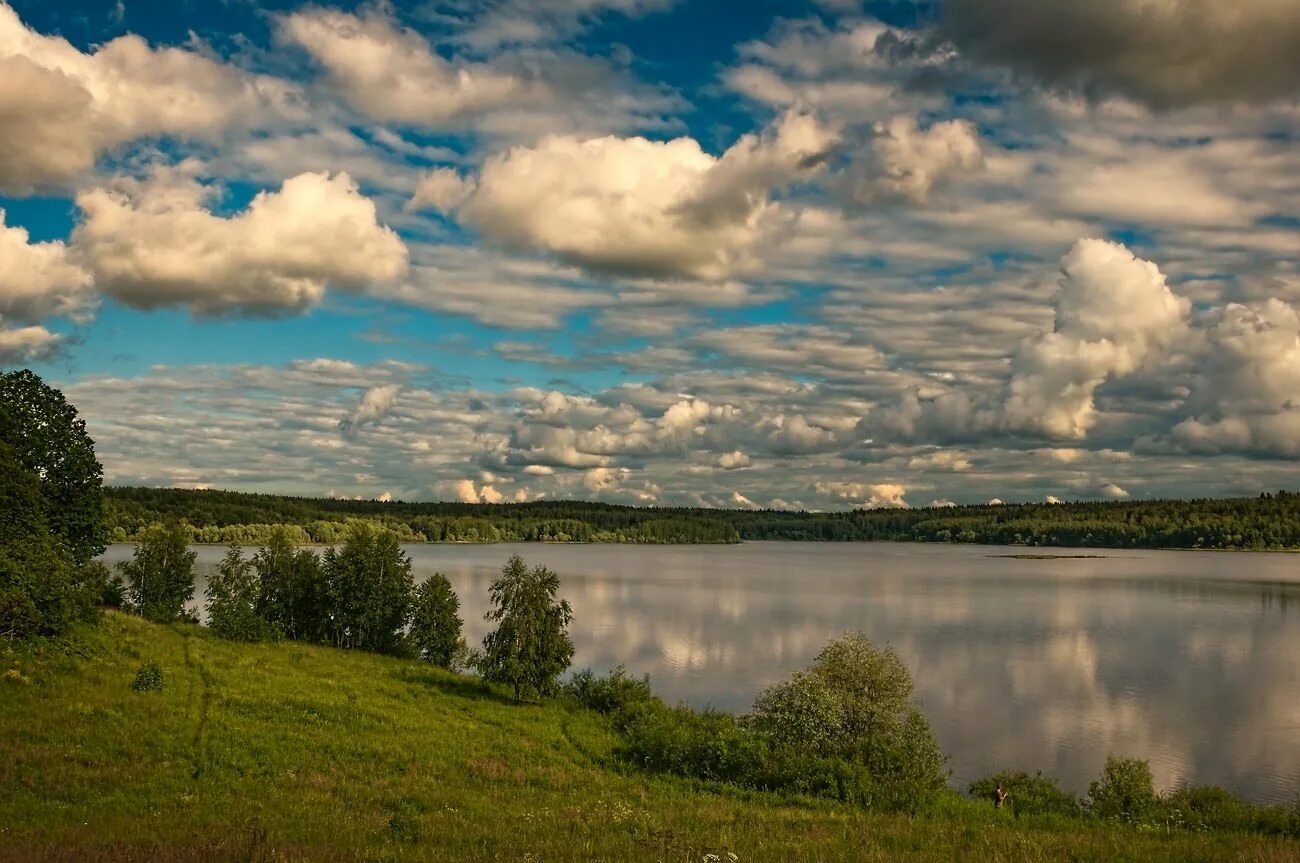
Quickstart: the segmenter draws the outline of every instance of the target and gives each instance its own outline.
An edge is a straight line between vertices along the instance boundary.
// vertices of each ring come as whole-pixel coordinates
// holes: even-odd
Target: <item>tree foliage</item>
[[[397,537],[391,532],[359,522],[354,523],[341,548],[327,548],[322,562],[325,585],[322,598],[330,616],[327,626],[327,641],[339,647],[364,649],[378,652],[399,653],[405,645],[404,632],[409,616],[413,582],[410,560],[400,548]]]
[[[72,560],[66,545],[47,529],[40,479],[20,462],[13,447],[0,441],[0,636],[18,638],[59,634],[74,622],[93,620],[98,613],[100,567],[93,562],[78,567]]]
[[[42,511],[47,529],[65,548],[74,565],[83,565],[103,551],[106,534],[102,503],[102,468],[95,456],[94,444],[76,410],[57,389],[50,387],[28,369],[0,374],[0,441],[12,447],[18,462],[37,477]]]
[[[1088,806],[1093,815],[1102,818],[1138,822],[1145,820],[1151,816],[1159,804],[1149,764],[1145,760],[1108,756],[1101,776],[1090,784],[1088,794]]]
[[[465,653],[465,646],[461,634],[463,620],[458,616],[459,601],[447,577],[441,573],[435,573],[415,589],[412,605],[409,637],[421,658],[441,668],[451,669]]]
[[[904,661],[890,648],[879,648],[860,633],[849,633],[829,643],[806,670],[765,690],[757,699],[747,723],[778,747],[809,756],[845,761],[865,767],[871,778],[873,796],[887,808],[902,809],[923,805],[943,788],[946,780],[945,759],[923,714],[911,703],[913,681]]]
[[[131,560],[117,564],[128,585],[128,597],[132,608],[147,619],[159,622],[168,622],[180,619],[185,615],[187,603],[194,597],[194,564],[197,554],[188,548],[187,535],[182,526],[156,524],[145,530]]]
[[[259,613],[262,585],[252,561],[245,559],[239,546],[231,546],[215,572],[208,580],[206,592],[206,606],[209,626],[218,636],[232,640],[251,642],[269,640],[276,635],[276,627]]]
[[[513,542],[558,541],[628,543],[713,543],[746,540],[842,541],[911,541],[1057,547],[1261,549],[1300,548],[1300,495],[1284,492],[1237,499],[1091,502],[823,512],[755,511],[635,507],[572,501],[538,501],[515,504],[422,503],[307,499],[230,492],[169,489],[108,489],[106,504],[115,541],[128,541],[151,522],[182,518],[188,523],[193,541],[213,543],[264,543],[278,525],[292,531],[296,542],[338,543],[346,533],[351,520],[366,520],[395,532],[403,542]]]
[[[325,637],[330,625],[329,597],[318,556],[311,550],[294,546],[296,538],[287,528],[278,527],[271,532],[268,542],[256,552],[251,562],[258,581],[257,613],[271,626],[292,639],[318,640]]]
[[[573,618],[568,600],[556,600],[560,580],[555,573],[540,565],[529,569],[521,557],[513,555],[503,569],[502,574],[490,587],[491,608],[484,619],[497,623],[496,629],[486,636],[479,668],[485,679],[510,686],[516,701],[553,694],[556,690],[557,679],[568,667],[575,649],[566,629]]]
[[[60,634],[75,622],[95,620],[105,585],[103,568],[91,560],[102,548],[101,471],[83,423],[59,391],[45,385],[37,376],[27,370],[0,374],[0,633],[10,638]]]

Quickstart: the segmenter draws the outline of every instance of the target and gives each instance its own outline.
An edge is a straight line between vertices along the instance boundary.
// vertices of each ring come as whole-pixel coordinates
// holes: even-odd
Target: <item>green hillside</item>
[[[0,860],[191,860],[684,861],[1160,861],[1300,861],[1300,843],[1228,833],[1146,830],[1099,822],[1021,818],[951,794],[931,813],[917,816],[873,814],[834,803],[739,792],[677,779],[650,777],[613,760],[615,737],[599,714],[562,703],[520,707],[473,679],[438,671],[418,662],[293,643],[249,645],[219,640],[197,626],[155,624],[110,612],[100,628],[77,631],[70,641],[0,647]],[[133,691],[137,670],[148,661],[160,664],[164,685],[160,691]]]

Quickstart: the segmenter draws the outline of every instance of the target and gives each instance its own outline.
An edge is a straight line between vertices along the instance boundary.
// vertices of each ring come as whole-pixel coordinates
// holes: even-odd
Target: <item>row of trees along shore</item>
[[[365,520],[386,528],[404,542],[515,542],[726,543],[748,540],[833,541],[916,541],[1052,547],[1254,549],[1300,549],[1300,495],[1282,491],[1249,498],[991,505],[933,508],[806,512],[634,507],[575,501],[541,501],[513,504],[485,504],[317,499],[208,490],[106,488],[105,505],[111,541],[132,542],[154,523],[175,521],[184,525],[192,542],[261,544],[279,527],[287,527],[295,543],[335,544],[345,536],[352,521]]]
[[[271,528],[266,543],[250,557],[234,545],[209,580],[205,599],[210,631],[218,637],[251,642],[284,639],[406,656],[450,670],[476,670],[485,686],[503,686],[516,702],[554,697],[604,715],[621,741],[616,754],[631,767],[734,787],[824,797],[874,809],[913,812],[930,807],[948,790],[945,758],[913,696],[912,676],[898,654],[854,632],[830,642],[808,668],[764,691],[746,716],[668,705],[652,693],[648,677],[634,678],[619,667],[603,677],[584,670],[564,679],[575,651],[567,631],[573,616],[555,573],[512,556],[490,589],[492,631],[475,651],[464,643],[458,597],[441,574],[416,585],[398,534],[366,519],[351,519],[338,546],[318,552],[294,544],[299,537],[286,527]],[[106,540],[99,465],[83,423],[62,395],[25,371],[0,375],[0,635],[12,644],[76,638],[76,626],[96,624],[103,606],[115,606],[167,626],[192,622],[195,552],[188,547],[193,528],[178,522],[150,524],[136,531],[137,549],[113,574],[95,560]],[[1040,775],[1004,772],[978,780],[968,790],[979,797],[1001,787],[1016,815],[1119,821],[1146,827],[1300,835],[1300,806],[1253,806],[1214,786],[1156,794],[1146,761],[1113,757],[1082,799]],[[166,685],[157,662],[144,663],[132,688],[145,692]]]

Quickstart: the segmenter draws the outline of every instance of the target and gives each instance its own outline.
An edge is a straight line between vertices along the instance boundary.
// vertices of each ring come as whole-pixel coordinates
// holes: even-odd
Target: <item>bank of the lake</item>
[[[958,786],[1000,769],[1041,770],[1081,794],[1111,753],[1149,759],[1159,788],[1215,783],[1257,803],[1287,803],[1300,794],[1300,740],[1294,725],[1300,701],[1300,563],[1290,555],[1229,555],[1125,550],[1079,559],[1000,559],[994,547],[901,543],[853,544],[747,543],[731,546],[528,545],[406,545],[417,581],[443,571],[460,597],[469,642],[476,645],[486,633],[487,588],[511,553],[560,573],[560,593],[574,605],[575,666],[606,670],[618,664],[651,676],[656,691],[669,701],[745,713],[763,688],[806,666],[827,641],[853,629],[896,648],[915,674],[916,696],[940,739]],[[203,546],[198,550],[197,597],[224,550]],[[131,546],[113,546],[108,560],[129,558]]]
[[[247,646],[215,639],[199,627],[156,625],[110,613],[100,629],[78,633],[67,648],[6,655],[7,679],[0,682],[0,799],[4,800],[0,861],[75,860],[365,860],[702,861],[734,854],[739,861],[1163,861],[1300,861],[1300,843],[1236,834],[1142,831],[1118,824],[1020,819],[953,795],[934,812],[916,817],[873,814],[830,803],[738,793],[629,771],[612,758],[613,737],[598,715],[563,704],[518,707],[474,681],[403,660],[292,643]],[[161,692],[134,692],[130,685],[141,663],[158,661],[165,677]]]

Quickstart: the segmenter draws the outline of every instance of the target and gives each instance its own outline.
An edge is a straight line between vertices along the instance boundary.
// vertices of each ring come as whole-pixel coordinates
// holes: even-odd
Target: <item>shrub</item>
[[[33,636],[57,635],[65,631],[77,618],[81,604],[76,599],[71,563],[49,536],[38,533],[0,545],[0,636],[22,638]]]
[[[1003,771],[980,779],[969,785],[970,796],[977,799],[991,800],[999,783],[1008,794],[1008,805],[1018,815],[1056,815],[1066,817],[1079,817],[1082,813],[1082,805],[1077,796],[1060,788],[1055,779],[1043,776],[1041,772],[1032,775],[1024,772]]]
[[[697,712],[685,707],[669,707],[652,695],[644,700],[635,700],[615,712],[623,727],[626,741],[619,755],[645,769],[761,790],[824,797],[862,806],[898,807],[898,792],[877,782],[866,765],[839,758],[813,755],[792,747],[774,747],[768,738],[727,714],[710,711]],[[629,687],[622,694],[637,692]]]
[[[905,664],[891,648],[880,649],[858,632],[831,641],[806,671],[794,674],[790,680],[768,688],[759,696],[747,724],[778,749],[791,749],[807,757],[838,759],[866,769],[870,775],[868,795],[879,808],[915,810],[926,805],[944,788],[947,777],[944,757],[923,714],[911,702],[912,678]],[[860,793],[857,787],[849,796]]]
[[[838,694],[843,706],[843,717],[836,736],[843,751],[854,749],[856,741],[881,731],[896,727],[911,714],[913,681],[907,666],[891,647],[879,648],[861,633],[849,633],[832,641],[819,653],[809,671],[824,680],[833,692]]]
[[[120,573],[109,571],[105,566],[106,576],[102,584],[100,595],[100,603],[102,607],[119,610],[127,607],[127,589],[124,581]]]
[[[1139,822],[1147,821],[1155,814],[1160,801],[1155,792],[1152,775],[1148,763],[1144,760],[1108,756],[1102,775],[1090,784],[1088,794],[1088,807],[1092,814],[1100,818]]]
[[[697,712],[686,707],[669,707],[656,699],[632,705],[623,716],[627,742],[622,754],[629,760],[651,771],[672,773],[693,778],[726,782],[750,787],[758,785],[768,747],[763,737],[743,727],[731,715],[710,711]]]
[[[765,735],[777,746],[787,746],[820,754],[826,754],[842,749],[845,720],[845,706],[841,696],[822,675],[815,672],[796,672],[790,680],[771,686],[762,692],[755,703],[753,712],[747,721],[752,728]]]
[[[891,811],[916,811],[929,805],[946,785],[945,758],[923,714],[914,707],[900,724],[877,733],[865,739],[859,759],[870,771],[877,807]]]
[[[1253,820],[1253,808],[1224,789],[1214,786],[1201,786],[1178,789],[1161,799],[1161,810],[1167,822],[1195,830],[1230,829],[1236,830],[1249,829]]]
[[[141,692],[162,690],[164,686],[164,679],[161,667],[155,662],[151,661],[143,665],[138,669],[131,687],[134,691]]]
[[[1216,786],[1197,786],[1178,789],[1164,796],[1160,802],[1160,812],[1167,824],[1197,831],[1233,831],[1285,836],[1300,836],[1300,798],[1294,805],[1253,805]]]
[[[585,707],[607,715],[618,714],[636,705],[657,700],[652,692],[648,675],[638,678],[632,677],[621,664],[602,678],[588,668],[574,674],[563,688],[564,692]]]

